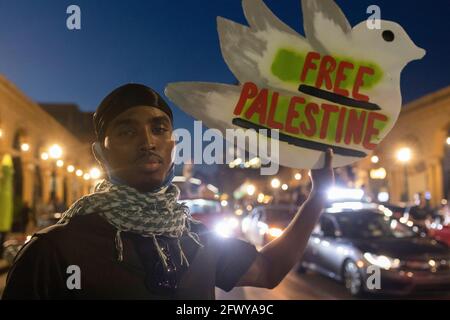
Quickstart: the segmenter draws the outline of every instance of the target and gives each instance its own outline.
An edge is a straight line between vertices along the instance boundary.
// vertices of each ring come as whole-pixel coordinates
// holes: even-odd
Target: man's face
[[[138,106],[129,109],[116,117],[107,127],[104,143],[105,156],[112,174],[130,186],[144,192],[158,186],[163,182],[172,163],[172,153],[175,143],[172,139],[172,128],[170,120],[166,113],[155,107],[143,106]]]

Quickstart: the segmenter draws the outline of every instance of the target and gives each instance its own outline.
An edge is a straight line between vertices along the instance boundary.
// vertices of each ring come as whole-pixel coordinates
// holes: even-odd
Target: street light
[[[406,147],[399,149],[397,153],[397,159],[401,162],[403,163],[404,173],[404,191],[401,197],[402,201],[405,202],[409,201],[409,189],[408,182],[407,167],[407,163],[410,161],[411,157],[411,149]]]
[[[28,152],[30,149],[30,145],[27,143],[23,143],[21,146],[21,150],[24,152]]]
[[[57,160],[56,164],[58,168],[59,167],[63,167],[64,165],[64,161],[62,160]]]
[[[101,173],[99,169],[94,167],[94,168],[91,169],[89,173],[92,179],[96,180],[100,178],[101,174]]]
[[[450,137],[447,137],[446,141],[447,145],[450,145]]]
[[[287,184],[283,184],[281,187],[283,191],[284,189],[284,191],[288,189],[288,185]]]
[[[375,164],[379,162],[379,157],[375,155],[371,157],[371,162]]]
[[[386,171],[383,167],[379,167],[381,168],[375,169],[370,170],[370,178],[373,179],[378,179],[382,180],[385,179],[386,175],[387,175]]]
[[[271,180],[271,184],[272,188],[277,189],[280,187],[281,183],[279,179],[278,178],[274,178]]]
[[[263,193],[259,193],[257,197],[257,201],[258,203],[262,203],[264,199],[264,195],[265,196]]]
[[[41,154],[41,159],[45,161],[49,159],[49,157],[48,153],[45,152]]]
[[[49,148],[49,153],[50,157],[54,159],[58,159],[61,158],[63,151],[62,153],[62,149],[59,145],[55,144]]]
[[[409,161],[411,158],[411,152],[410,148],[405,147],[400,149],[399,149],[397,153],[397,159],[401,162],[405,163]]]
[[[296,173],[294,177],[296,181],[297,180],[301,180],[302,176],[300,173]]]
[[[67,168],[67,170],[70,174],[71,173],[75,171],[75,167],[73,165],[69,165]]]
[[[251,184],[247,186],[246,190],[248,195],[251,196],[255,193],[256,189],[254,185]]]
[[[76,171],[76,176],[81,177],[83,175],[83,171],[79,169],[77,170]]]

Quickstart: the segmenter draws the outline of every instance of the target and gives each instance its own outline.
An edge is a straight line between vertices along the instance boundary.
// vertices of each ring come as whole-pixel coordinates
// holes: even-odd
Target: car
[[[418,216],[422,219],[417,219],[418,214],[416,213],[424,211],[415,205],[410,206],[406,206],[390,204],[383,204],[383,206],[387,208],[393,212],[392,218],[394,218],[407,225],[424,235],[426,235],[437,240],[445,243],[450,247],[450,224],[444,220],[446,218],[433,217],[430,213],[428,216],[423,213]]]
[[[213,231],[218,235],[222,237],[235,237],[238,235],[239,227],[239,220],[231,213],[224,208],[218,200],[212,199],[196,198],[194,199],[184,199],[179,201],[183,203],[188,207],[192,218],[203,223],[209,230]]]
[[[428,235],[433,238],[437,240],[445,243],[446,245],[450,247],[450,225],[444,225],[436,223],[432,223],[428,231]]]
[[[310,238],[298,271],[313,270],[326,276],[342,282],[350,293],[356,297],[368,293],[405,294],[422,291],[445,291],[450,290],[450,252],[448,246],[433,239],[421,236],[411,228],[391,218],[393,212],[380,205],[368,203],[334,203],[325,209]],[[380,278],[379,286],[372,286],[371,277],[378,269]]]
[[[298,210],[298,206],[286,204],[280,204],[276,205],[258,206],[252,210],[248,216],[244,218],[241,225],[242,231],[246,239],[257,247],[261,247],[282,234],[284,230],[293,218]]]

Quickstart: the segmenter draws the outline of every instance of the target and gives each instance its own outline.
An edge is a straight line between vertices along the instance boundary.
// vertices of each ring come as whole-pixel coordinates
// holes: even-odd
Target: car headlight
[[[396,269],[400,267],[400,261],[401,260],[392,258],[382,255],[377,255],[370,253],[366,252],[363,256],[370,264],[377,266],[386,270],[392,269]]]
[[[271,237],[276,238],[280,236],[283,232],[283,230],[279,228],[270,228],[268,231],[268,233]]]
[[[235,229],[239,226],[239,222],[236,218],[232,217],[233,218],[227,218],[219,222],[215,225],[214,230],[219,236],[226,237],[230,237],[233,233]]]

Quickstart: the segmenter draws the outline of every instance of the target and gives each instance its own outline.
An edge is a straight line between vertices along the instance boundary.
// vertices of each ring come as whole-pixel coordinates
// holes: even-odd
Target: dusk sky
[[[21,0],[0,0],[0,73],[11,81],[36,102],[52,102],[77,103],[82,110],[93,111],[104,96],[115,87],[128,82],[138,82],[151,86],[161,93],[168,82],[179,81],[203,81],[231,83],[235,80],[221,56],[216,28],[216,16],[222,16],[241,23],[245,22],[240,0],[213,1],[201,0],[179,1],[155,0],[148,1],[138,0],[78,0],[74,1],[52,0],[27,1]],[[403,72],[401,85],[405,103],[449,85],[450,65],[449,19],[450,7],[449,0],[413,1],[337,0],[352,25],[367,19],[366,8],[373,3],[381,7],[382,19],[397,21],[402,25],[417,45],[428,51],[424,60],[411,62]],[[266,0],[265,2],[280,19],[303,34],[302,18],[299,0]],[[82,15],[82,28],[79,32],[66,29],[66,8],[72,4],[80,5]],[[191,128],[192,118],[175,108],[175,126]]]

